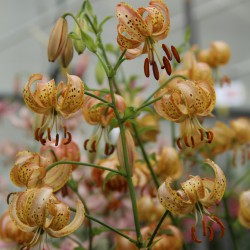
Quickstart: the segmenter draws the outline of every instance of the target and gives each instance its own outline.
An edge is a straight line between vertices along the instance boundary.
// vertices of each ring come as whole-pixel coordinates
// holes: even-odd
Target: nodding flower
[[[108,106],[104,103],[97,99],[93,97],[87,96],[84,100],[82,111],[84,117],[87,123],[91,125],[97,125],[97,126],[92,136],[88,139],[84,141],[84,149],[90,153],[96,153],[97,151],[98,145],[101,139],[103,133],[104,133],[105,147],[104,153],[107,155],[111,155],[115,150],[115,146],[110,142],[109,135],[109,126],[112,119],[115,118],[115,114],[113,108]],[[126,107],[125,100],[120,96],[115,94],[115,100],[117,108],[120,113],[123,113]],[[103,97],[107,101],[111,103],[111,95],[109,94]],[[95,95],[100,95],[100,92],[95,92]]]
[[[148,7],[141,7],[136,10],[128,4],[124,2],[120,3],[116,6],[116,13],[119,23],[117,27],[118,34],[117,41],[121,49],[126,50],[125,57],[128,59],[132,59],[146,53],[148,55],[144,62],[144,72],[146,77],[150,77],[150,66],[152,67],[153,73],[156,80],[159,80],[159,70],[156,61],[157,60],[160,65],[161,69],[165,69],[169,76],[172,71],[171,62],[173,55],[177,62],[180,63],[180,57],[177,50],[174,46],[171,46],[171,51],[166,44],[159,45],[158,41],[166,38],[170,29],[170,21],[168,8],[162,0],[151,0]],[[160,49],[163,49],[164,56],[160,53]]]
[[[203,236],[207,236],[209,232],[209,240],[212,240],[214,236],[213,230],[211,226],[207,224],[203,217],[204,215],[211,221],[219,225],[221,229],[220,237],[224,237],[225,228],[221,220],[208,211],[209,208],[219,203],[223,196],[226,188],[226,179],[224,174],[220,167],[210,160],[206,158],[205,162],[213,169],[215,175],[215,179],[207,178],[202,178],[199,176],[190,176],[188,180],[182,183],[181,184],[181,189],[177,190],[173,190],[171,186],[172,178],[168,177],[164,183],[159,187],[158,192],[158,197],[160,202],[163,206],[174,214],[182,214],[195,213],[196,224],[192,226],[191,230],[191,234],[193,241],[197,243],[203,242],[197,238],[196,233],[196,228],[198,221],[198,217],[199,213],[202,222]]]
[[[67,131],[67,127],[63,125],[62,118],[69,118],[73,114],[80,109],[83,103],[84,95],[84,84],[80,78],[76,76],[72,75],[67,75],[67,84],[60,82],[57,87],[53,79],[48,82],[38,82],[34,92],[32,92],[31,88],[35,81],[39,81],[42,80],[43,76],[39,74],[32,74],[25,86],[23,90],[23,97],[27,107],[40,116],[41,118],[35,128],[35,139],[45,145],[47,140],[51,141],[51,133],[54,127],[56,127],[56,132],[55,145],[57,146],[59,142],[59,135],[58,130],[59,124],[63,129],[63,137],[68,139],[64,141],[64,144],[69,144],[72,138],[71,133]]]
[[[185,147],[191,147],[193,148],[205,142],[207,143],[211,143],[213,139],[213,135],[212,131],[207,131],[200,123],[198,118],[209,115],[212,111],[215,105],[216,97],[215,91],[213,86],[209,82],[205,81],[200,81],[180,80],[180,81],[170,84],[156,93],[155,98],[162,98],[154,103],[154,107],[157,113],[164,118],[171,121],[176,122],[181,124],[181,135],[179,139],[177,139],[177,145],[181,150]]]

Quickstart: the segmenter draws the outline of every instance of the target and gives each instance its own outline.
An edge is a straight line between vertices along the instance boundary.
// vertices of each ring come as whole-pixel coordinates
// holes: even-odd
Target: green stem
[[[136,109],[134,110],[137,112],[146,107],[158,101],[163,97],[161,96],[148,102],[143,104],[139,107]]]
[[[189,79],[188,78],[182,75],[176,75],[172,77],[167,80],[167,81],[160,85],[160,87],[155,90],[144,102],[145,103],[149,101],[157,92],[163,88],[171,81],[176,78],[181,78],[185,80]]]
[[[169,210],[166,210],[158,223],[153,232],[147,245],[147,247],[150,247],[153,242],[154,239],[161,225],[166,217],[169,213]]]
[[[172,147],[175,148],[176,148],[176,144],[175,141],[176,137],[175,124],[174,122],[171,122],[170,127],[171,125],[171,133],[172,139],[171,137],[172,141]]]
[[[74,187],[71,186],[70,182],[68,182],[67,185],[72,189],[83,204],[86,212],[87,213],[89,214],[89,210],[87,205],[86,203],[79,193],[78,190],[75,190]],[[90,219],[89,222],[89,228],[88,232],[89,236],[89,250],[92,250],[92,247],[93,243],[92,245],[93,240],[92,229],[92,223]]]
[[[144,148],[144,146],[140,138],[139,133],[135,125],[133,124],[132,124],[135,135],[135,137],[138,143],[140,148],[145,161],[150,172],[156,187],[158,189],[160,185],[157,177],[152,167],[147,154]]]
[[[223,200],[223,202],[225,211],[225,215],[229,230],[232,240],[233,244],[234,250],[238,250],[237,244],[237,240],[231,223],[230,213],[229,215],[229,210],[226,197],[224,195]]]
[[[119,171],[111,169],[106,167],[100,166],[94,164],[81,162],[69,161],[59,161],[57,162],[56,162],[48,166],[46,169],[48,171],[54,167],[58,165],[66,164],[77,165],[92,167],[113,172],[122,176],[126,177],[126,175]]]
[[[125,238],[128,239],[128,240],[136,245],[137,245],[137,241],[129,237],[128,235],[124,234],[120,231],[115,228],[112,227],[97,219],[88,214],[85,214],[86,217],[90,220],[94,221],[103,226],[111,230],[112,231],[113,231]]]
[[[99,100],[104,103],[109,104],[107,105],[112,107],[111,103],[110,103],[104,99],[98,96],[87,91],[85,91],[85,94]]]
[[[121,139],[122,143],[122,147],[124,158],[125,167],[127,176],[126,177],[128,184],[132,206],[133,213],[134,217],[134,221],[136,230],[138,245],[138,247],[141,247],[142,243],[142,236],[140,230],[140,226],[137,208],[135,191],[132,180],[131,175],[130,167],[129,165],[127,152],[126,145],[125,132],[123,124],[116,105],[114,93],[113,88],[110,77],[109,80],[109,84],[112,101],[112,102],[114,106],[114,110],[118,123],[120,130]]]

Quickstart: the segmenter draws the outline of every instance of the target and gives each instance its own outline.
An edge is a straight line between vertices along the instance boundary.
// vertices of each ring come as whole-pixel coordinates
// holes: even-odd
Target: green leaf
[[[110,231],[108,228],[104,227],[100,227],[96,228],[92,228],[92,235],[98,235],[104,232]]]
[[[114,176],[119,174],[115,173],[116,172],[109,172],[105,178],[103,184],[103,190],[105,190],[107,182]]]
[[[103,81],[104,81],[105,73],[105,72],[101,63],[100,62],[99,60],[98,63],[96,65],[95,72],[95,76],[98,84],[101,85],[102,85]]]
[[[102,31],[102,26],[109,20],[115,16],[107,16],[99,25],[99,31]]]
[[[154,152],[150,154],[149,157],[151,159],[155,162],[157,162],[156,155],[156,153]]]
[[[189,26],[188,28],[187,26],[184,38],[184,42],[187,43],[191,42],[190,41],[191,34],[191,30]]]
[[[97,49],[97,46],[94,41],[92,37],[82,30],[81,32],[81,36],[83,41],[86,46],[91,52],[95,53]]]
[[[124,119],[129,118],[135,118],[137,114],[137,113],[134,108],[135,107],[127,107],[124,112]]]
[[[114,53],[116,52],[116,49],[114,45],[110,43],[108,43],[107,45],[106,43],[105,50],[109,52]]]
[[[86,250],[86,248],[81,247],[78,247],[74,248],[74,250]]]
[[[89,0],[86,1],[86,7],[88,12],[92,17],[93,15],[93,10],[92,5],[91,5]]]
[[[82,39],[78,36],[79,35],[74,32],[70,32],[68,35],[71,39],[76,40],[80,40]]]
[[[115,128],[118,124],[118,123],[117,119],[113,118],[112,119],[109,126],[109,132],[113,130],[113,128]]]
[[[155,114],[154,110],[148,106],[146,107],[145,107],[141,109],[140,108],[140,112],[146,112],[151,114]]]

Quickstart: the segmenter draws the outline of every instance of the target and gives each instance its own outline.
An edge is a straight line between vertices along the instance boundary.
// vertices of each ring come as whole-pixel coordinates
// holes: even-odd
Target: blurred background
[[[250,18],[249,14],[250,6],[250,0],[165,0],[169,8],[171,21],[171,30],[165,42],[169,45],[173,44],[177,46],[183,42],[187,27],[191,28],[191,44],[198,44],[200,48],[208,48],[212,40],[223,40],[230,45],[232,56],[229,64],[220,68],[220,72],[229,76],[232,80],[231,85],[217,89],[217,112],[225,120],[238,116],[250,116],[250,99],[248,95],[250,88],[249,80],[250,74]],[[31,74],[38,73],[48,75],[53,75],[56,69],[56,64],[49,63],[47,59],[47,46],[49,34],[57,18],[65,12],[77,13],[83,1],[78,0],[7,0],[0,0],[0,97],[0,101],[6,98],[13,100],[19,99],[22,88]],[[1,165],[0,170],[1,179],[0,184],[1,197],[4,201],[0,208],[3,211],[6,207],[4,199],[9,191],[15,190],[14,186],[10,183],[8,175],[12,163],[10,158],[5,155],[14,157],[17,147],[29,145],[34,148],[34,146],[25,132],[5,118],[6,112],[19,112],[19,107],[12,104],[11,111],[1,102],[0,111],[0,160]],[[120,0],[91,0],[94,11],[98,17],[99,21],[110,15],[115,15],[115,6]],[[130,75],[137,74],[143,83],[145,79],[142,69],[144,57],[124,63],[125,71]],[[104,27],[104,42],[116,43],[116,31],[117,21],[114,16]],[[83,77],[89,86],[96,87],[95,70],[94,66],[96,62],[96,58],[88,57],[88,72]],[[148,1],[128,0],[131,5],[138,7]],[[151,83],[145,93],[149,93],[156,87],[155,82]],[[79,57],[75,54],[72,68],[78,63]],[[230,249],[230,242],[224,242],[224,249]],[[195,249],[209,249],[206,245],[202,244]],[[72,28],[72,20],[68,18],[69,22]],[[18,124],[18,120],[13,121]]]

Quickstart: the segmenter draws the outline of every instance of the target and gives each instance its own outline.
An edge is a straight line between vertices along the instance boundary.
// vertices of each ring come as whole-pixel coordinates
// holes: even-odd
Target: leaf
[[[96,65],[95,72],[95,76],[98,84],[101,85],[102,85],[102,84],[104,80],[105,72],[101,63],[98,61],[98,63]]]
[[[86,248],[81,247],[78,247],[74,248],[74,250],[86,250]]]
[[[109,20],[115,16],[107,16],[99,25],[99,31],[102,31],[102,26]]]
[[[81,29],[81,33],[82,39],[87,48],[92,52],[95,53],[97,49],[97,46],[94,41],[92,37],[82,30]]]
[[[71,39],[76,40],[80,40],[82,39],[78,36],[79,35],[74,32],[70,32],[68,35]]]
[[[185,43],[189,43],[190,41],[191,34],[191,30],[190,27],[187,27],[185,32],[184,41]]]
[[[109,43],[107,45],[106,43],[105,50],[112,53],[115,53],[116,48],[115,47],[113,44]]]
[[[92,5],[91,5],[89,0],[86,1],[86,7],[88,12],[92,17],[93,15],[93,10]]]
[[[124,119],[129,118],[135,118],[137,116],[137,112],[135,111],[134,107],[127,107],[124,112]]]
[[[148,106],[146,107],[145,107],[141,109],[140,108],[140,112],[146,112],[151,114],[155,114],[154,110]]]
[[[93,235],[98,235],[104,232],[110,231],[108,228],[104,227],[99,227],[97,228],[92,228],[92,232],[91,230],[92,234]]]
[[[157,162],[156,155],[156,153],[154,152],[150,154],[149,157],[151,159],[155,162]]]
[[[103,190],[105,190],[107,182],[114,176],[119,174],[115,173],[116,172],[109,172],[105,178],[103,184]]]
[[[109,132],[113,130],[113,128],[117,127],[118,123],[117,119],[116,118],[112,118],[112,119],[109,126]]]

